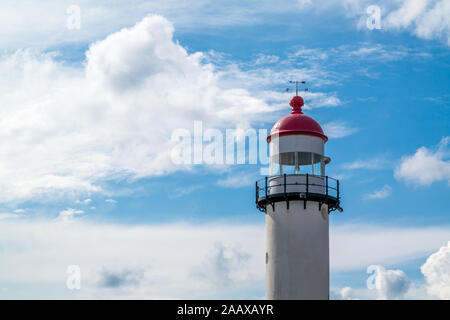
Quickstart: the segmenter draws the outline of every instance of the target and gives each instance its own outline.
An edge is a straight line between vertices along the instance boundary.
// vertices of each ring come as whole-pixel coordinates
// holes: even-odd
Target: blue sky
[[[238,128],[270,129],[278,119],[289,113],[290,93],[284,93],[288,80],[306,80],[310,91],[305,97],[307,113],[319,122],[330,137],[325,152],[333,159],[327,168],[328,175],[341,179],[344,212],[331,214],[331,284],[333,298],[448,298],[450,284],[428,279],[444,279],[446,275],[420,269],[422,265],[440,264],[447,273],[450,268],[444,261],[450,236],[449,210],[445,204],[449,197],[450,167],[448,140],[450,135],[450,53],[449,6],[445,1],[375,2],[360,1],[238,2],[146,2],[135,0],[127,4],[98,2],[94,5],[79,0],[81,28],[67,29],[69,3],[46,2],[38,8],[4,2],[0,11],[8,13],[0,40],[4,50],[0,64],[0,77],[3,156],[0,162],[0,185],[4,192],[0,199],[1,258],[0,298],[191,297],[260,298],[264,296],[263,260],[259,259],[264,249],[264,216],[254,206],[254,180],[260,178],[260,164],[177,166],[170,162],[171,134],[178,128],[192,130],[194,120],[201,120],[205,127],[222,130]],[[82,265],[83,289],[72,291],[65,288],[65,267],[70,264]],[[369,30],[366,25],[368,5],[380,6],[381,29]],[[367,266],[382,265],[378,287],[374,290],[366,289]],[[181,251],[195,253],[184,269]],[[117,286],[109,286],[111,274],[120,280]],[[397,288],[404,282],[411,288],[404,292]],[[43,263],[36,250],[51,260]],[[160,241],[165,250],[152,247]],[[166,267],[178,276],[163,273]],[[34,271],[24,266],[31,264],[37,265]],[[118,248],[110,251],[108,243]]]

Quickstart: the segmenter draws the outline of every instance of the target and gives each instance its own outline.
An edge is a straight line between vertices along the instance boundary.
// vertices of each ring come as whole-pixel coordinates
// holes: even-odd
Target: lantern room
[[[274,176],[286,174],[310,174],[314,175],[325,176],[325,165],[330,162],[330,158],[324,156],[324,144],[328,139],[324,134],[322,129],[316,121],[302,112],[302,107],[304,104],[303,98],[299,96],[295,96],[290,103],[292,110],[291,114],[279,120],[273,127],[267,140],[270,146],[270,176]]]
[[[300,196],[306,203],[307,199],[319,202],[319,206],[326,203],[330,211],[339,208],[339,181],[326,175],[326,165],[332,160],[324,154],[324,146],[328,139],[321,127],[314,119],[304,114],[302,110],[304,103],[303,97],[296,96],[289,102],[293,112],[278,121],[273,127],[267,139],[270,152],[270,164],[269,177],[257,182],[257,203],[262,203],[258,199],[263,199],[263,205],[272,204],[281,198],[286,199],[293,198],[298,200]],[[264,189],[264,195],[260,194]]]

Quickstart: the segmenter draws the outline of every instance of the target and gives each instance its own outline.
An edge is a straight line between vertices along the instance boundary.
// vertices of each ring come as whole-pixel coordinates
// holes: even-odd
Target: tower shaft
[[[328,209],[325,204],[320,211],[318,202],[308,200],[305,210],[304,201],[290,201],[288,210],[285,202],[279,202],[267,207],[266,218],[266,299],[313,299],[324,300],[329,298],[329,230]]]

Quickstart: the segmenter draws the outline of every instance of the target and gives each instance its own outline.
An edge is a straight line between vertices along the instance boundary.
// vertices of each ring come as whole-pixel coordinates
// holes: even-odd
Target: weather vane
[[[296,96],[298,96],[298,87],[299,83],[302,84],[306,84],[306,81],[291,81],[290,79],[289,83],[292,84],[294,84],[295,82],[296,88]],[[289,92],[290,88],[286,88],[286,92]],[[308,88],[305,88],[304,90],[305,92],[308,91]]]

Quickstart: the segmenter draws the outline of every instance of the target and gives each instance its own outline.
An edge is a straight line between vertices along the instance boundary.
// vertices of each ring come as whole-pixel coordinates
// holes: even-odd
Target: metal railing
[[[265,207],[269,204],[273,205],[273,201],[279,201],[284,198],[289,208],[289,199],[296,198],[299,200],[305,200],[306,206],[306,200],[311,199],[323,203],[332,204],[330,210],[338,209],[339,211],[343,210],[339,207],[340,201],[340,189],[339,180],[326,176],[306,174],[285,174],[278,176],[266,177],[256,181],[256,188],[255,201],[257,206],[261,211],[265,211]],[[288,178],[295,182],[288,182]],[[261,209],[263,205],[264,210]]]

